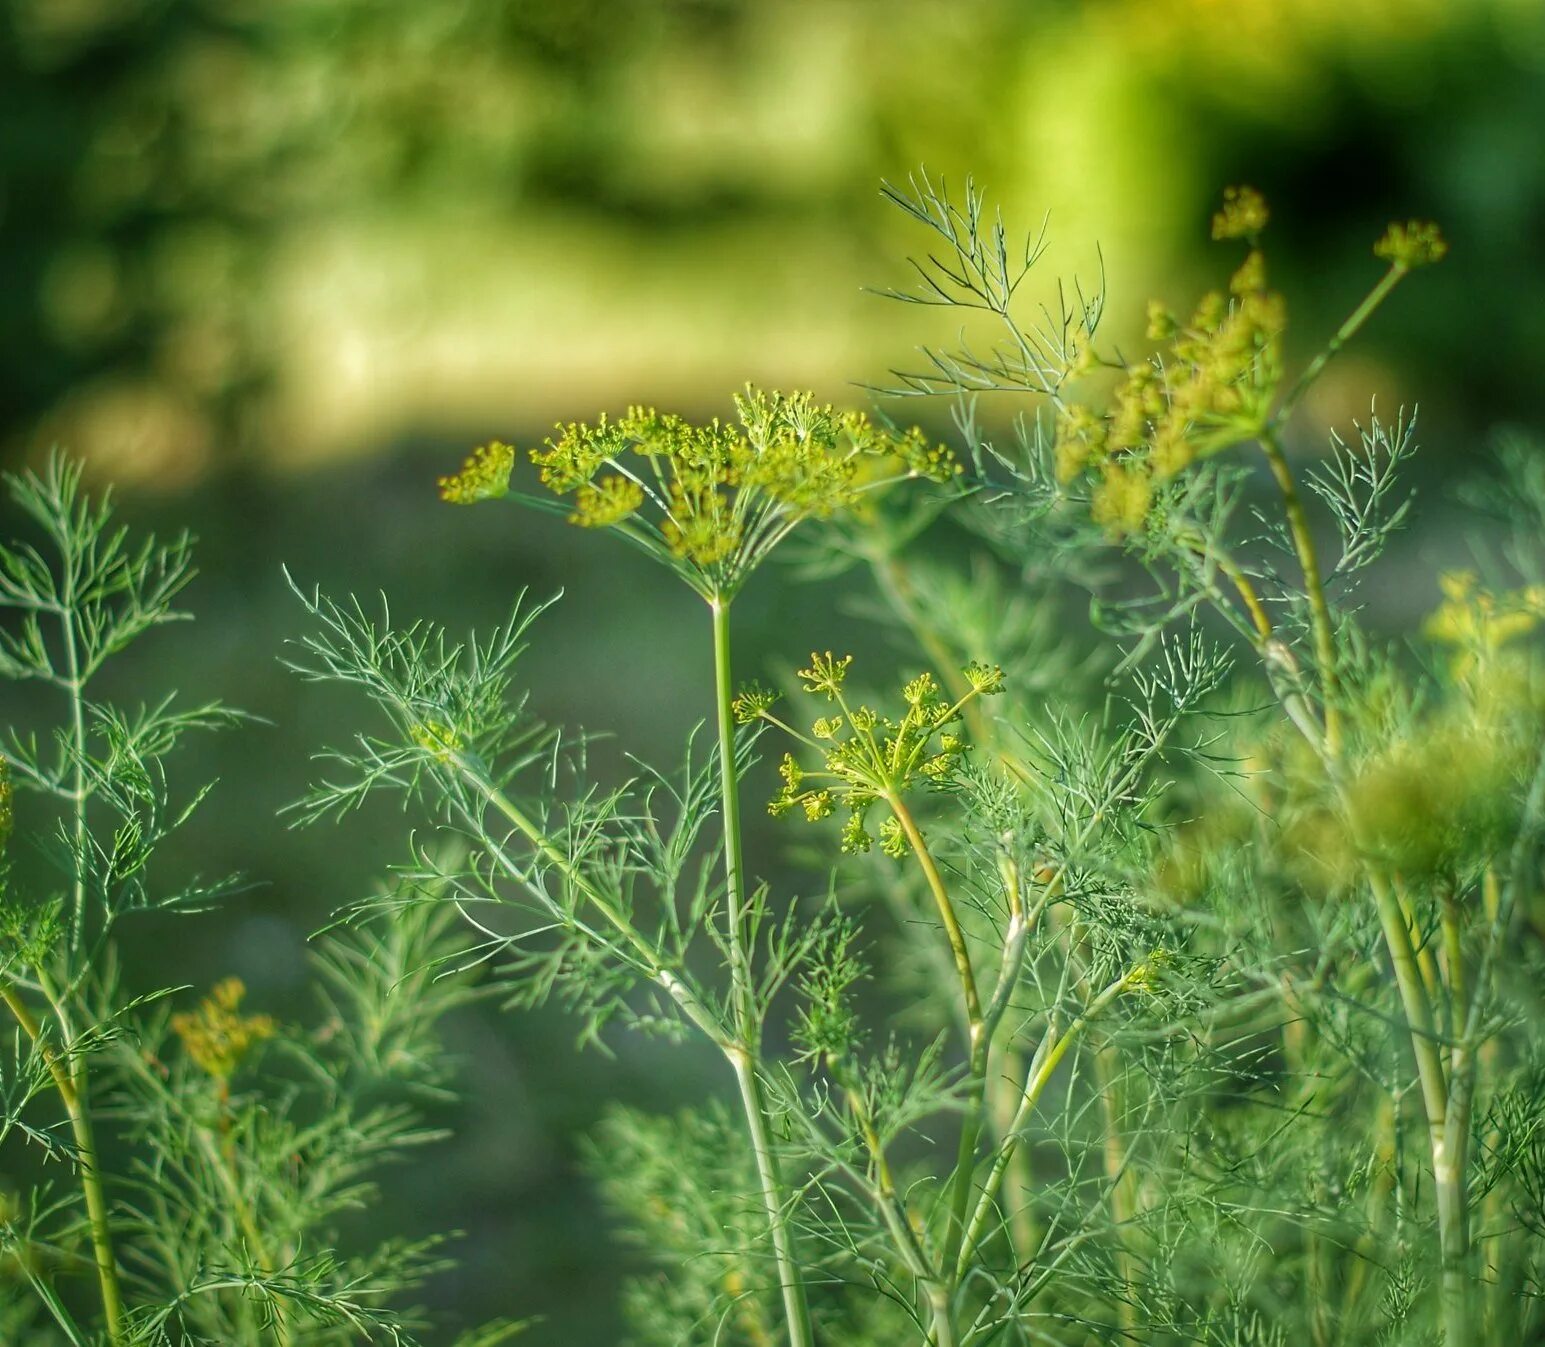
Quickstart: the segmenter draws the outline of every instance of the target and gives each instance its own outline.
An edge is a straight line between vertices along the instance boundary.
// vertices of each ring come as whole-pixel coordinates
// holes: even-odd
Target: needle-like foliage
[[[8,1022],[0,1064],[0,1139],[7,1177],[0,1189],[0,1324],[4,1341],[47,1347],[165,1347],[412,1342],[423,1317],[404,1305],[426,1277],[444,1265],[444,1234],[340,1249],[339,1218],[372,1203],[381,1168],[440,1135],[420,1122],[421,1105],[449,1084],[436,1022],[473,995],[464,978],[443,978],[448,913],[410,884],[395,891],[395,921],[336,932],[317,944],[319,998],[309,1024],[247,1010],[242,983],[227,977],[201,999],[185,989],[146,986],[118,961],[114,936],[122,924],[155,913],[172,918],[212,906],[236,887],[235,880],[164,882],[153,862],[168,834],[188,824],[208,788],[177,785],[176,750],[185,733],[234,726],[242,717],[217,704],[184,707],[171,693],[146,706],[122,707],[98,695],[98,673],[123,648],[183,615],[172,605],[193,575],[189,540],[133,542],[106,498],[86,494],[78,465],[56,453],[42,471],[5,480],[24,537],[0,545],[0,605],[14,620],[0,630],[0,675],[41,685],[54,695],[58,715],[6,725],[0,748],[0,995]],[[485,1345],[514,1334],[514,1323],[488,1328]]]

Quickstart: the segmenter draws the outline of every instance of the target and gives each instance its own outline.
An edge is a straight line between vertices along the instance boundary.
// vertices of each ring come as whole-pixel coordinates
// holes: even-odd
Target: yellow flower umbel
[[[277,1025],[270,1016],[243,1016],[238,1011],[246,989],[240,978],[231,977],[219,981],[195,1011],[176,1014],[171,1018],[171,1026],[189,1056],[200,1069],[217,1082],[227,1082],[254,1045],[275,1035]]]
[[[906,709],[898,718],[885,717],[864,704],[849,705],[844,688],[852,656],[838,657],[812,653],[809,667],[798,672],[805,692],[833,703],[840,714],[819,717],[805,736],[770,714],[771,698],[759,689],[750,689],[735,701],[735,712],[742,724],[763,719],[794,736],[820,755],[821,767],[808,770],[787,753],[779,769],[785,786],[769,805],[769,812],[778,817],[798,807],[812,823],[831,815],[840,803],[848,812],[841,843],[844,852],[867,852],[874,842],[864,823],[868,810],[877,798],[893,802],[917,784],[938,784],[948,779],[968,745],[954,728],[965,706],[977,697],[1001,693],[1004,679],[1000,668],[973,662],[962,670],[967,692],[953,703],[944,699],[935,676],[924,672],[901,689]],[[882,851],[899,858],[908,847],[898,820],[890,817],[879,829]]]
[[[1448,248],[1435,224],[1417,221],[1391,225],[1374,250],[1391,268],[1284,398],[1278,398],[1283,376],[1282,339],[1288,319],[1282,295],[1270,289],[1260,238],[1270,219],[1266,201],[1253,187],[1229,187],[1211,225],[1214,240],[1246,242],[1249,249],[1226,289],[1205,294],[1187,320],[1155,301],[1148,306],[1146,336],[1164,347],[1147,361],[1123,368],[1123,377],[1104,413],[1081,405],[1064,406],[1058,418],[1054,447],[1056,475],[1064,485],[1088,475],[1092,516],[1114,539],[1144,534],[1164,485],[1195,462],[1273,433],[1301,394],[1407,272],[1440,261]]]
[[[474,450],[457,474],[439,479],[441,498],[449,503],[466,504],[501,498],[507,494],[515,458],[515,450],[510,446],[497,440]]]
[[[1281,378],[1281,340],[1287,317],[1281,296],[1268,289],[1264,256],[1256,244],[1270,217],[1263,198],[1252,188],[1230,188],[1213,223],[1214,239],[1250,241],[1250,251],[1231,279],[1228,291],[1205,294],[1187,321],[1155,300],[1148,307],[1147,336],[1168,348],[1154,358],[1127,368],[1105,414],[1084,406],[1068,406],[1059,417],[1055,447],[1057,475],[1064,484],[1090,472],[1092,517],[1115,538],[1142,533],[1161,486],[1198,459],[1213,455],[1251,437],[1265,421]]]
[[[568,519],[582,527],[614,529],[677,571],[709,601],[728,599],[760,561],[800,522],[855,508],[867,493],[896,479],[915,477],[948,482],[960,469],[946,450],[930,444],[918,429],[892,433],[858,412],[839,412],[806,394],[767,393],[750,387],[735,399],[736,421],[693,424],[675,415],[635,406],[621,419],[559,425],[556,435],[530,454],[542,485],[555,496],[571,498]],[[513,452],[497,442],[476,452],[461,473],[441,482],[443,498],[459,503],[508,495]],[[519,496],[527,504],[552,505],[530,496]]]

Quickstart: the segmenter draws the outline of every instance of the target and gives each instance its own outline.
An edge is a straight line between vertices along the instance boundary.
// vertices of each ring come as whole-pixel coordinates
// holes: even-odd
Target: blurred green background
[[[278,568],[336,590],[387,591],[398,609],[464,626],[497,616],[518,589],[567,590],[526,666],[544,715],[614,733],[616,745],[670,762],[708,693],[681,658],[705,639],[693,599],[604,540],[508,510],[449,511],[435,504],[432,480],[477,440],[539,441],[552,422],[641,401],[708,416],[747,378],[857,403],[922,340],[949,341],[951,320],[864,293],[905,281],[905,256],[925,242],[877,193],[882,178],[973,173],[1013,222],[1050,225],[1040,294],[1064,276],[1107,277],[1111,337],[1135,334],[1148,296],[1182,306],[1230,266],[1206,241],[1208,214],[1225,183],[1252,181],[1273,201],[1272,267],[1292,306],[1294,349],[1309,352],[1378,274],[1369,246],[1390,218],[1432,216],[1449,233],[1450,260],[1405,288],[1314,392],[1300,453],[1370,407],[1422,404],[1426,509],[1380,596],[1395,621],[1430,607],[1432,569],[1462,547],[1443,502],[1500,424],[1545,425],[1545,8],[1536,0],[889,0],[417,0],[4,0],[0,28],[0,459],[14,468],[57,441],[87,457],[94,480],[117,483],[132,521],[199,532],[203,575],[188,595],[198,623],[161,634],[125,662],[118,686],[131,699],[163,686],[228,698],[271,722],[201,747],[186,773],[219,775],[223,786],[171,864],[247,871],[260,885],[226,915],[131,932],[131,982],[146,986],[243,974],[263,1010],[306,1016],[305,936],[405,857],[404,819],[387,811],[309,833],[287,833],[273,815],[305,782],[308,752],[359,720],[359,707],[297,686],[277,662],[300,617]],[[693,1053],[622,1039],[613,1058],[573,1052],[575,1026],[554,1013],[512,1019],[489,1010],[455,1024],[468,1097],[442,1117],[459,1136],[395,1174],[371,1223],[466,1231],[463,1268],[431,1287],[435,1308],[465,1322],[496,1313],[545,1315],[534,1343],[616,1342],[615,1281],[624,1258],[576,1166],[577,1144],[607,1096],[663,1108],[723,1082]],[[746,595],[741,660],[747,674],[844,637],[845,586],[797,587],[772,574]],[[947,432],[947,408],[911,403],[899,412]],[[48,708],[18,695],[3,714],[30,721]]]

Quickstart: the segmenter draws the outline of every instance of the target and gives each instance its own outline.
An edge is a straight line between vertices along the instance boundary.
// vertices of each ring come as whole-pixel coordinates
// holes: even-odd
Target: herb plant
[[[1370,421],[1303,476],[1288,453],[1293,414],[1323,369],[1410,273],[1443,257],[1433,225],[1394,225],[1374,249],[1387,270],[1301,374],[1285,373],[1286,302],[1267,285],[1260,195],[1231,190],[1213,232],[1245,247],[1230,283],[1185,318],[1150,309],[1154,357],[1130,361],[1099,343],[1104,294],[1075,288],[1025,322],[1016,298],[1044,243],[1016,246],[973,189],[958,203],[926,179],[892,198],[934,237],[906,300],[963,311],[967,334],[889,391],[954,397],[963,455],[795,395],[745,392],[734,421],[696,425],[649,410],[567,427],[529,455],[538,481],[528,488],[510,445],[490,443],[440,486],[448,502],[510,501],[615,534],[673,572],[710,608],[701,679],[712,690],[717,753],[610,788],[588,781],[583,743],[539,722],[513,680],[537,607],[523,599],[505,628],[465,641],[313,594],[298,670],[363,688],[390,728],[339,750],[303,811],[333,816],[381,788],[406,792],[435,824],[416,862],[468,919],[467,960],[486,961],[517,1003],[561,997],[595,1038],[611,1023],[709,1041],[736,1079],[739,1121],[715,1103],[668,1120],[614,1111],[590,1149],[604,1191],[659,1268],[629,1296],[639,1340],[663,1343],[1428,1342],[1520,1341],[1538,1325],[1541,1075],[1530,1035],[1540,951],[1517,940],[1538,897],[1545,780],[1540,669],[1527,640],[1545,614],[1538,542],[1545,490],[1521,453],[1499,498],[1516,524],[1512,588],[1454,575],[1419,647],[1383,645],[1359,624],[1357,584],[1407,514],[1398,471],[1413,451],[1414,417]],[[782,697],[731,668],[733,599],[794,529],[808,575],[867,566],[881,615],[915,644],[902,673],[869,680],[847,653],[813,652]],[[781,778],[768,807],[829,829],[830,869],[797,898],[743,857],[741,804],[770,746]],[[1057,637],[1069,576],[1097,586],[1095,649]],[[1009,444],[982,432],[977,398],[1002,394],[1035,400]],[[965,576],[927,544],[934,526],[975,539]]]
[[[16,620],[0,631],[0,675],[45,689],[59,709],[54,721],[7,725],[0,758],[0,992],[10,1026],[0,1063],[0,1341],[8,1343],[168,1347],[172,1344],[326,1344],[411,1341],[420,1317],[401,1302],[443,1260],[442,1237],[386,1239],[355,1253],[338,1251],[338,1218],[370,1200],[376,1171],[406,1150],[436,1139],[420,1120],[420,1107],[448,1085],[436,1022],[472,994],[464,979],[434,977],[449,926],[447,911],[404,886],[391,927],[362,924],[324,937],[315,948],[319,1016],[310,1028],[245,1010],[243,984],[227,977],[200,999],[179,988],[144,987],[116,956],[115,935],[127,922],[205,911],[233,892],[234,879],[165,884],[152,867],[167,835],[190,824],[208,787],[174,787],[176,750],[186,734],[233,727],[242,717],[218,704],[183,706],[170,694],[147,706],[121,707],[99,692],[102,671],[124,647],[185,616],[173,606],[193,575],[189,539],[136,541],[114,521],[110,501],[86,495],[78,466],[55,454],[41,473],[6,478],[27,535],[0,546],[0,608]],[[515,1331],[497,1324],[465,1340],[488,1346]]]
[[[959,450],[868,415],[747,387],[728,420],[698,424],[647,408],[564,427],[526,456],[495,440],[439,483],[446,502],[539,509],[616,538],[674,575],[708,608],[696,669],[713,733],[686,730],[680,764],[613,783],[594,774],[584,735],[543,723],[518,675],[547,603],[519,595],[502,626],[466,637],[295,585],[310,621],[288,658],[303,679],[351,685],[375,708],[372,727],[325,752],[295,821],[333,820],[386,793],[417,811],[409,858],[386,896],[355,905],[317,947],[326,1018],[319,1032],[245,1010],[241,985],[222,981],[202,1001],[135,986],[112,959],[114,930],[144,912],[212,906],[230,882],[164,889],[147,868],[158,841],[190,819],[166,769],[181,734],[233,724],[224,707],[115,709],[95,694],[101,663],[166,620],[190,573],[186,542],[132,550],[63,459],[10,486],[43,541],[0,550],[0,671],[62,694],[52,740],[13,729],[3,748],[0,829],[34,844],[6,882],[0,988],[16,1025],[4,1072],[0,1142],[66,1161],[10,1187],[0,1217],[0,1325],[62,1344],[408,1341],[420,1320],[400,1300],[440,1258],[433,1242],[338,1254],[337,1213],[363,1199],[374,1166],[424,1139],[415,1104],[445,1086],[433,1026],[481,983],[518,1008],[557,999],[603,1047],[621,1027],[701,1046],[724,1062],[724,1090],[670,1117],[614,1106],[587,1140],[587,1162],[638,1257],[626,1304],[637,1342],[668,1344],[1341,1344],[1516,1343],[1539,1336],[1545,1237],[1545,1058],[1539,1049],[1545,790],[1545,471],[1520,441],[1471,497],[1495,522],[1473,570],[1441,576],[1422,632],[1397,642],[1372,627],[1362,582],[1409,515],[1415,413],[1345,429],[1305,471],[1298,413],[1327,364],[1446,243],[1430,223],[1395,224],[1374,247],[1385,269],[1316,356],[1289,370],[1286,300],[1267,283],[1265,200],[1247,187],[1228,192],[1212,233],[1242,253],[1227,284],[1183,316],[1153,304],[1140,359],[1104,341],[1104,290],[1069,286],[1027,316],[1020,295],[1046,241],[1016,241],[971,185],[959,200],[926,178],[887,193],[930,238],[901,301],[951,309],[962,337],[896,377],[893,395],[951,398]],[[900,654],[894,669],[843,651],[788,651],[793,674],[769,687],[734,668],[735,602],[777,553],[809,582],[855,571]],[[813,867],[746,855],[742,808],[763,801]],[[982,412],[1025,399],[1007,434]],[[1093,618],[1086,633],[1067,619],[1081,592]],[[517,1330],[503,1322],[466,1340],[492,1344]]]

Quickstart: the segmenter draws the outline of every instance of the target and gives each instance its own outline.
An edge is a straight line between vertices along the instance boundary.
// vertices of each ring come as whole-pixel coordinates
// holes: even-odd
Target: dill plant
[[[1360,625],[1357,584],[1408,515],[1399,476],[1414,447],[1414,417],[1370,421],[1301,475],[1288,453],[1293,414],[1318,375],[1410,273],[1442,259],[1442,235],[1422,221],[1393,226],[1374,249],[1387,268],[1318,355],[1290,377],[1281,348],[1287,305],[1266,283],[1266,203],[1249,188],[1229,192],[1213,233],[1244,251],[1229,283],[1185,318],[1151,307],[1152,359],[1127,360],[1101,346],[1104,290],[1071,286],[1026,318],[1017,298],[1046,241],[1016,242],[971,186],[959,202],[926,178],[887,194],[933,237],[904,300],[963,311],[966,335],[899,378],[893,393],[953,397],[964,455],[802,397],[746,391],[734,421],[696,425],[647,409],[562,427],[528,458],[495,441],[440,484],[448,502],[511,502],[614,535],[677,575],[709,608],[701,678],[713,692],[715,752],[610,788],[589,780],[583,738],[540,723],[515,677],[537,607],[522,599],[505,627],[470,639],[304,593],[314,624],[293,661],[303,675],[361,686],[389,726],[338,749],[301,812],[333,816],[380,789],[407,792],[433,821],[414,862],[468,923],[461,963],[488,962],[518,1004],[560,997],[594,1038],[613,1024],[709,1042],[735,1077],[739,1118],[716,1102],[665,1119],[614,1108],[590,1144],[591,1165],[651,1267],[627,1296],[639,1340],[663,1343],[1382,1343],[1521,1341],[1537,1328],[1542,1184],[1537,942],[1519,940],[1538,901],[1545,758],[1537,653],[1545,486],[1522,450],[1483,497],[1513,528],[1490,577],[1451,575],[1419,641],[1383,646]],[[814,652],[782,690],[737,680],[730,660],[734,597],[797,528],[790,551],[809,580],[859,566],[873,578],[868,615],[893,628],[910,654],[874,680],[844,652]],[[756,877],[741,847],[741,798],[771,744],[770,812],[810,821],[828,850],[805,897]],[[1008,441],[983,432],[977,399],[1002,394],[1035,401]],[[1093,643],[1068,639],[1068,582],[1095,588]],[[957,530],[955,548],[929,546],[933,528]],[[466,861],[446,868],[446,833]]]
[[[1195,716],[1226,666],[1202,641],[1181,645],[1094,730],[1074,717],[1048,719],[1034,743],[1021,743],[991,703],[1022,709],[1036,676],[972,658],[904,679],[892,693],[850,682],[850,657],[814,653],[789,695],[817,699],[813,718],[785,710],[774,691],[733,677],[729,622],[736,594],[774,547],[807,520],[863,536],[896,510],[926,519],[959,493],[956,460],[917,431],[899,432],[798,396],[746,391],[734,422],[699,426],[648,410],[566,427],[530,455],[545,496],[524,487],[511,446],[487,444],[440,488],[453,504],[501,501],[561,512],[579,526],[610,531],[677,574],[709,607],[702,680],[713,692],[717,751],[703,763],[690,740],[679,774],[641,766],[635,782],[607,789],[586,780],[583,743],[537,721],[513,677],[537,608],[522,600],[505,627],[466,639],[303,592],[314,622],[292,662],[303,675],[361,686],[389,725],[335,750],[300,811],[311,819],[347,812],[376,790],[407,791],[438,821],[415,861],[465,916],[473,937],[461,959],[492,963],[518,1003],[561,996],[594,1036],[614,1021],[670,1036],[701,1035],[724,1057],[738,1086],[740,1125],[715,1108],[668,1120],[615,1111],[591,1154],[608,1192],[664,1267],[632,1299],[637,1331],[651,1342],[983,1342],[1135,1314],[1134,1289],[1113,1276],[1111,1199],[1129,1180],[1092,1121],[1103,1104],[1119,1110],[1133,1144],[1164,1131],[1182,1088],[1128,1108],[1113,1101],[1126,1073],[1174,1070],[1175,1024],[1198,995],[1170,973],[1190,966],[1181,927],[1141,909],[1122,858],[1141,843],[1161,760],[1198,751]],[[777,898],[742,858],[741,786],[768,732],[788,741],[772,813],[846,817],[815,899]],[[919,968],[919,1023],[878,1035],[864,1026],[874,942],[884,928]],[[1098,1055],[1106,1086],[1094,1103],[1066,1079],[1087,1052]],[[438,866],[444,832],[466,850],[463,867]],[[1148,1033],[1127,1037],[1141,1010],[1155,1017]],[[1060,1155],[1049,1175],[1029,1152]]]
[[[0,545],[0,676],[38,688],[39,717],[11,721],[0,741],[0,997],[9,1023],[0,1057],[0,1341],[66,1347],[411,1342],[423,1317],[402,1302],[444,1260],[438,1233],[419,1240],[386,1237],[358,1252],[339,1251],[339,1218],[371,1200],[379,1168],[438,1135],[421,1123],[421,1107],[448,1087],[436,1022],[473,994],[464,980],[434,976],[446,948],[447,913],[408,885],[396,888],[397,919],[388,927],[360,924],[317,942],[317,1012],[310,1027],[246,1010],[241,981],[226,977],[201,999],[185,988],[144,986],[118,958],[115,938],[125,923],[206,911],[235,889],[235,879],[166,884],[153,863],[167,837],[195,821],[208,787],[177,787],[176,750],[186,734],[234,727],[243,717],[218,703],[184,706],[173,694],[136,708],[108,700],[101,673],[125,647],[186,616],[174,606],[193,574],[190,540],[136,540],[114,520],[110,500],[85,493],[79,466],[56,452],[42,470],[5,479],[23,535]],[[463,1339],[487,1347],[517,1330],[502,1323]]]
[[[1232,1089],[1200,1097],[1186,1124],[1187,1161],[1170,1192],[1143,1184],[1136,1205],[1155,1214],[1185,1194],[1186,1209],[1143,1226],[1137,1248],[1175,1332],[1212,1341],[1516,1342],[1538,1330],[1538,1130],[1545,1107],[1537,1068],[1539,942],[1525,936],[1537,918],[1545,795],[1545,729],[1536,634],[1544,618],[1538,461],[1514,446],[1483,500],[1501,515],[1510,542],[1484,582],[1474,571],[1447,575],[1414,658],[1364,629],[1358,585],[1409,511],[1400,471],[1414,450],[1415,415],[1370,419],[1303,474],[1290,461],[1295,412],[1314,381],[1411,273],[1442,260],[1447,244],[1430,222],[1394,223],[1373,247],[1386,268],[1318,353],[1293,375],[1283,359],[1286,302],[1266,280],[1267,203],[1250,188],[1231,189],[1213,222],[1214,239],[1243,249],[1227,288],[1204,296],[1189,317],[1149,306],[1150,357],[1127,358],[1097,343],[1104,296],[1021,317],[1014,295],[1040,244],[1016,250],[971,185],[959,202],[926,177],[890,194],[939,244],[901,299],[980,314],[973,336],[900,375],[897,393],[1024,396],[1038,404],[1009,444],[978,433],[972,401],[958,404],[980,491],[960,516],[1006,569],[1030,576],[1045,555],[1086,559],[1118,551],[1151,585],[1095,597],[1094,618],[1122,652],[1117,671],[1141,672],[1206,621],[1252,657],[1208,750],[1213,773],[1174,782],[1145,880],[1149,905],[1193,926],[1192,950],[1212,950],[1221,997],[1206,1040],[1227,1045]],[[1205,1245],[1212,1228],[1211,1261],[1176,1257],[1186,1243]],[[892,611],[920,621],[891,578]],[[1251,683],[1277,710],[1275,721],[1256,709]]]

